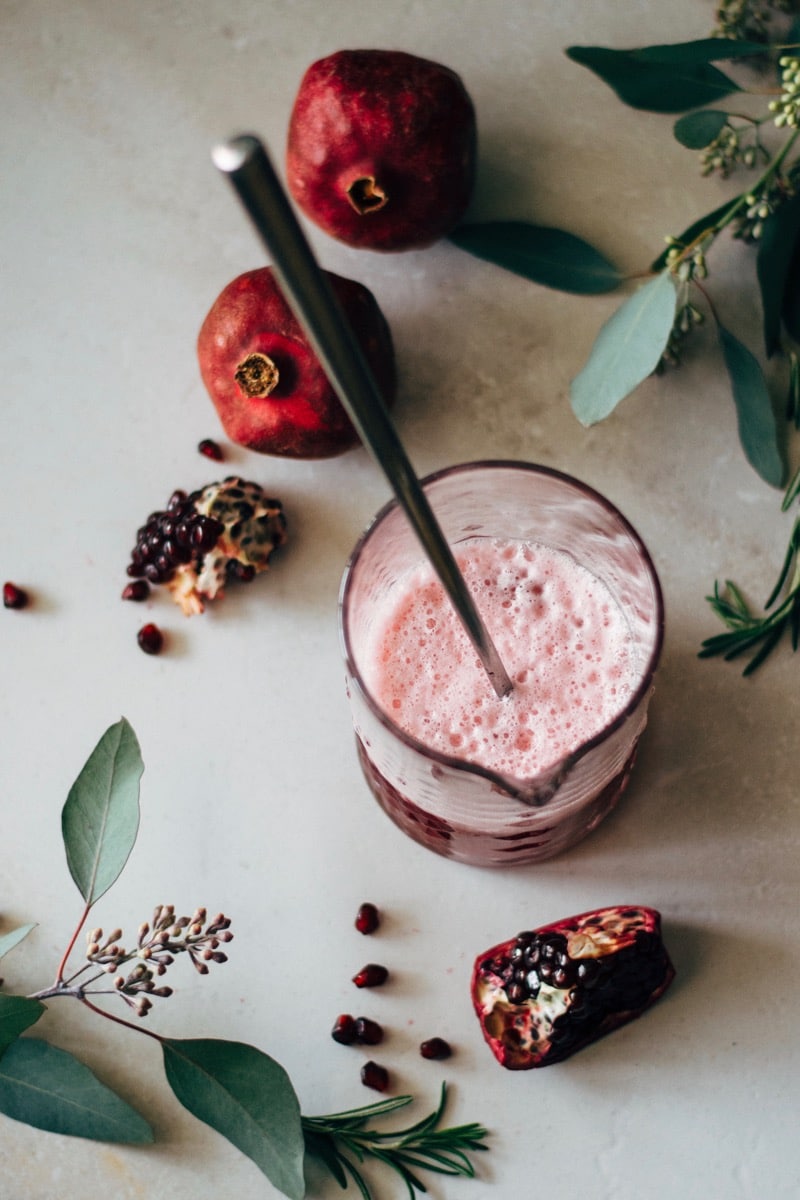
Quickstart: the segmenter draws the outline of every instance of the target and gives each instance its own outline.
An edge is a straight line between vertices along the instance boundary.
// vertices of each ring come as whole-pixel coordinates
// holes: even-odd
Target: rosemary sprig
[[[792,648],[796,651],[800,642],[800,516],[794,522],[787,549],[776,583],[765,604],[763,614],[753,613],[739,588],[728,579],[723,592],[716,581],[713,594],[706,597],[713,610],[728,628],[727,632],[710,637],[702,643],[699,658],[721,655],[728,661],[755,649],[743,672],[745,676],[752,674],[765,660],[788,629],[791,637]],[[787,486],[781,510],[786,512],[800,493],[800,468]]]
[[[413,1170],[423,1169],[446,1175],[474,1177],[475,1171],[467,1152],[487,1150],[482,1140],[489,1135],[483,1127],[475,1123],[441,1129],[437,1128],[444,1112],[447,1092],[443,1082],[438,1107],[425,1118],[404,1130],[386,1132],[366,1127],[368,1121],[388,1115],[412,1103],[412,1096],[401,1096],[344,1112],[320,1117],[301,1117],[307,1153],[328,1169],[343,1189],[348,1188],[348,1174],[358,1188],[363,1200],[372,1200],[372,1192],[353,1159],[362,1164],[369,1158],[382,1162],[402,1177],[412,1200],[416,1193],[427,1193],[427,1188]]]

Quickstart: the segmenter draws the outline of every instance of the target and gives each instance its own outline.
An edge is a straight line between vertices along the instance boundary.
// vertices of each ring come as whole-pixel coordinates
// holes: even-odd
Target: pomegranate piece
[[[21,609],[26,607],[29,602],[29,595],[24,589],[10,581],[3,583],[3,601],[4,607],[11,609]]]
[[[356,1040],[360,1043],[366,1045],[376,1045],[382,1042],[384,1035],[383,1028],[376,1022],[370,1018],[362,1017],[358,1017],[355,1022],[356,1030]]]
[[[164,635],[155,623],[148,623],[139,630],[137,636],[137,640],[140,647],[146,654],[153,655],[157,655],[161,653],[164,643]]]
[[[358,436],[300,325],[285,300],[271,267],[243,273],[226,286],[207,313],[198,337],[197,350],[200,373],[228,437],[237,444],[261,453],[304,459],[325,458],[340,454],[358,443]],[[326,272],[327,278],[353,330],[387,405],[393,402],[395,390],[395,361],[390,329],[372,293],[357,282]]]
[[[359,908],[355,920],[355,928],[362,934],[367,935],[376,931],[380,923],[380,918],[378,910],[375,905],[369,902],[364,902]]]
[[[150,588],[146,579],[139,578],[134,580],[124,588],[121,594],[121,599],[136,602],[143,602],[150,596]]]
[[[399,251],[426,246],[450,232],[465,213],[474,187],[477,136],[474,106],[459,76],[446,66],[404,52],[385,50],[341,50],[311,64],[301,82],[290,118],[286,159],[288,187],[301,209],[327,233],[352,246],[382,251]]]
[[[214,461],[221,462],[225,458],[222,450],[218,443],[212,439],[207,438],[200,441],[197,448],[200,454]]]
[[[386,1068],[370,1060],[361,1068],[361,1080],[364,1085],[376,1091],[383,1092],[387,1090],[389,1083],[389,1076]]]
[[[351,1014],[342,1014],[338,1016],[331,1032],[331,1037],[336,1041],[344,1045],[350,1045],[356,1042],[358,1038],[356,1021]]]
[[[451,1056],[452,1050],[449,1044],[439,1036],[423,1041],[420,1046],[420,1053],[422,1057],[431,1060],[443,1060]]]
[[[365,966],[353,977],[352,982],[359,988],[369,988],[381,986],[387,981],[389,972],[385,966],[371,963]]]
[[[166,586],[175,601],[187,615],[204,612],[205,602],[223,596],[226,582],[231,579],[247,582],[268,568],[271,556],[286,540],[286,521],[280,501],[268,496],[258,484],[244,481],[237,476],[229,476],[220,483],[213,483],[188,495],[180,489],[173,493],[165,510],[153,512],[139,530],[127,571],[136,581]],[[125,594],[123,598],[136,599],[141,597]]]
[[[473,1003],[486,1041],[502,1066],[514,1070],[542,1067],[562,1060],[643,1013],[669,986],[675,973],[661,938],[660,915],[655,909],[632,906],[613,906],[575,916],[519,935],[488,950],[476,959],[471,986]]]

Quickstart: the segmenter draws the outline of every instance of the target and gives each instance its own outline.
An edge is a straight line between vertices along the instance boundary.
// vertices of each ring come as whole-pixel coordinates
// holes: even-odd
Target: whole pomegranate
[[[426,246],[454,229],[467,208],[475,180],[476,126],[474,106],[458,75],[446,66],[402,52],[383,50],[342,50],[312,64],[302,79],[290,119],[287,152],[287,180],[290,191],[303,211],[328,233],[354,247],[396,252]]]
[[[514,1070],[542,1067],[562,1060],[639,1015],[660,997],[674,978],[674,969],[661,939],[660,915],[655,909],[632,906],[613,906],[575,916],[519,935],[490,949],[476,959],[472,980],[472,999],[485,1039],[502,1066]]]
[[[198,337],[197,351],[201,375],[227,435],[237,444],[262,453],[307,459],[330,457],[348,449],[358,442],[357,434],[302,329],[285,300],[272,268],[264,267],[239,275],[222,290],[205,318]],[[353,330],[387,404],[393,402],[395,385],[394,355],[390,329],[372,293],[357,282],[326,272],[327,278]]]

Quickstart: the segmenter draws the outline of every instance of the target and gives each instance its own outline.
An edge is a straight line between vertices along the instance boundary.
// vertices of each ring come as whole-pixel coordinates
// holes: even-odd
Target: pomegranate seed
[[[331,1032],[332,1038],[341,1044],[348,1045],[353,1044],[357,1039],[357,1031],[355,1019],[349,1014],[342,1014],[338,1016]]]
[[[197,448],[199,452],[210,459],[219,462],[223,461],[224,456],[221,448],[213,439],[202,439]]]
[[[382,1066],[370,1060],[361,1068],[361,1078],[362,1082],[365,1086],[377,1091],[383,1092],[388,1088],[389,1080],[388,1071]]]
[[[376,1021],[363,1017],[358,1017],[355,1022],[357,1039],[361,1044],[370,1045],[376,1045],[382,1042],[384,1034],[382,1027]]]
[[[363,934],[371,934],[378,928],[380,921],[379,913],[375,905],[366,901],[359,907],[355,921],[355,926],[357,930]]]
[[[435,1037],[422,1042],[420,1046],[420,1053],[424,1059],[439,1060],[448,1058],[452,1054],[452,1050],[449,1044],[443,1039],[439,1037]]]
[[[11,609],[21,609],[27,606],[29,602],[29,597],[26,591],[12,582],[4,582],[3,589],[3,601],[4,607]]]
[[[164,639],[162,632],[154,623],[148,623],[141,628],[137,635],[137,640],[140,647],[145,653],[152,655],[156,655],[160,653],[163,647]]]
[[[359,988],[382,986],[386,981],[388,977],[388,970],[384,966],[370,963],[365,966],[354,976],[352,982]]]
[[[127,585],[123,590],[121,596],[122,600],[127,600],[139,602],[146,600],[150,594],[150,588],[146,579],[138,579]]]

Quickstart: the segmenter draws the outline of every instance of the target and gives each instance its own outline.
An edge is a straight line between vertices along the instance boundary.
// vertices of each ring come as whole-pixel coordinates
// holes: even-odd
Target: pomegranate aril
[[[29,596],[25,590],[12,582],[8,581],[3,584],[3,601],[4,607],[11,609],[21,609],[27,606],[29,602]]]
[[[148,623],[140,629],[137,635],[137,640],[140,647],[145,653],[152,655],[156,655],[160,653],[163,647],[164,639],[162,632],[154,623]]]
[[[362,1082],[365,1086],[377,1091],[382,1092],[386,1091],[388,1087],[389,1081],[388,1071],[382,1066],[370,1060],[361,1068],[361,1078]]]
[[[359,1043],[367,1045],[376,1045],[382,1042],[384,1036],[384,1032],[382,1028],[378,1023],[371,1019],[363,1017],[358,1017],[355,1022],[356,1028],[356,1036]]]
[[[354,1018],[349,1014],[341,1014],[337,1018],[332,1030],[331,1035],[333,1039],[341,1044],[350,1045],[357,1041],[357,1024]]]
[[[146,600],[150,593],[150,587],[146,580],[140,578],[129,584],[122,591],[121,598],[125,600],[140,602]]]
[[[371,934],[378,928],[380,921],[379,913],[375,905],[366,901],[359,907],[355,921],[355,926],[357,930],[363,934]]]
[[[370,963],[365,966],[353,977],[352,982],[359,988],[367,988],[380,986],[384,984],[388,978],[388,969],[382,965]]]
[[[200,453],[212,460],[219,462],[223,461],[224,456],[221,447],[212,439],[204,439],[199,442],[197,449]]]
[[[452,1050],[449,1044],[443,1039],[439,1037],[435,1037],[422,1042],[420,1046],[420,1053],[423,1058],[434,1060],[440,1060],[445,1059],[451,1056]]]

